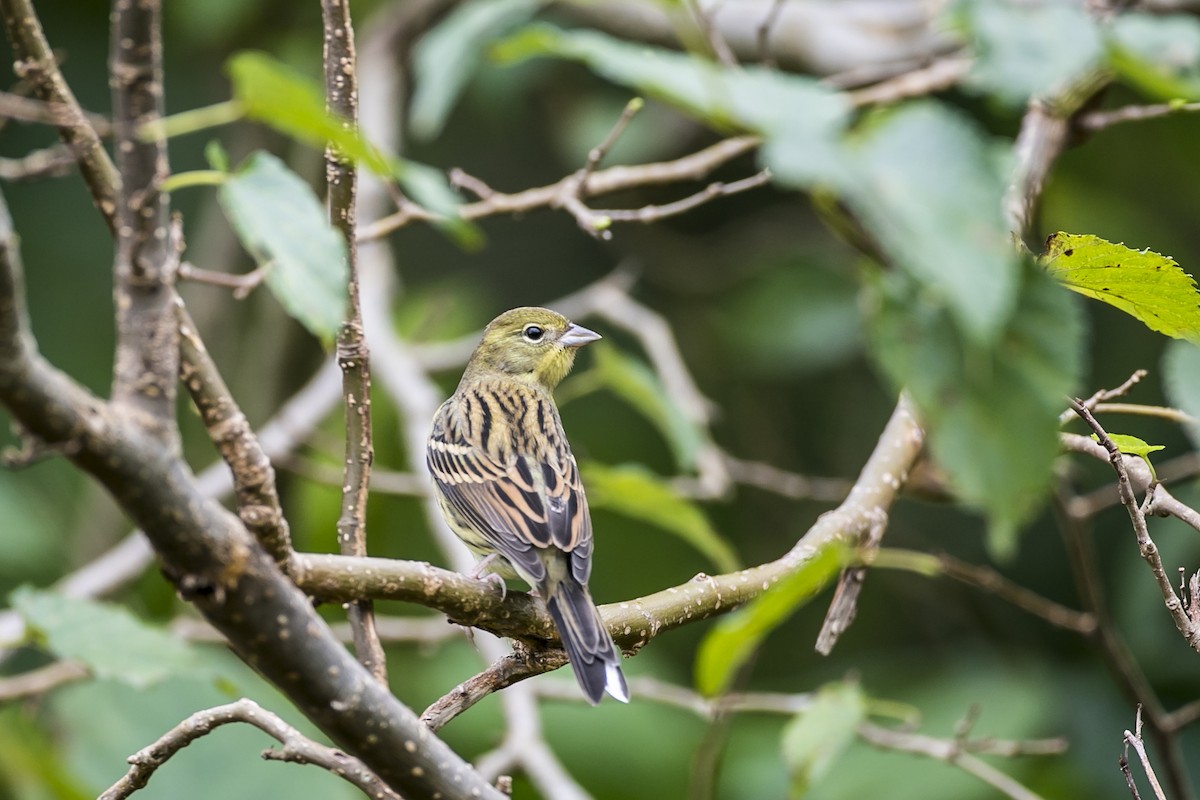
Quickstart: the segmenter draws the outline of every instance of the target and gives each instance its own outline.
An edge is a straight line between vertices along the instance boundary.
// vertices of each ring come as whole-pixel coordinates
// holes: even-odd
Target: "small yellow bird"
[[[628,702],[628,688],[620,667],[621,653],[610,636],[588,590],[593,542],[590,516],[577,465],[567,441],[551,392],[571,370],[578,348],[602,337],[548,309],[525,306],[503,313],[487,326],[454,394],[437,411],[427,449],[427,460],[444,516],[452,529],[480,559],[475,571],[523,579],[544,599],[582,690],[592,705],[599,702],[605,691],[622,702]]]

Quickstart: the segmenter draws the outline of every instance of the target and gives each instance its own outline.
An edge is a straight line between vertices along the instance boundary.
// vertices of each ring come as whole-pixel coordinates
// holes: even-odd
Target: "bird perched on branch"
[[[475,572],[524,579],[546,603],[581,688],[591,703],[597,704],[605,692],[628,703],[628,689],[620,667],[621,656],[588,591],[593,542],[590,516],[577,465],[564,433],[551,392],[570,371],[578,348],[602,337],[548,309],[525,307],[504,312],[487,326],[454,394],[437,410],[427,448],[427,460],[441,508],[450,527],[480,559]]]

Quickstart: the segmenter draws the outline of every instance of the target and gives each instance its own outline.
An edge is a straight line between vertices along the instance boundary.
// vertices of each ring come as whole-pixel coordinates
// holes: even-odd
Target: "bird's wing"
[[[591,523],[577,465],[570,452],[549,399],[532,397],[511,410],[495,399],[478,393],[463,398],[463,408],[443,407],[428,445],[427,460],[436,486],[457,516],[527,578],[539,583],[547,576],[542,556],[549,548],[570,554],[572,576],[585,585],[590,572]],[[544,420],[540,437],[527,436],[521,420]]]

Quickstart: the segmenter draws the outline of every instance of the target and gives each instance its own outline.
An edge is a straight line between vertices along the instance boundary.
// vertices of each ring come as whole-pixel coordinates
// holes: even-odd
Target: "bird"
[[[479,559],[472,576],[496,579],[519,577],[544,601],[583,693],[593,706],[599,703],[605,692],[621,702],[629,702],[628,686],[620,667],[621,655],[588,591],[593,549],[592,524],[578,466],[566,438],[552,392],[572,368],[578,348],[602,337],[553,311],[536,307],[521,307],[504,312],[487,325],[454,393],[440,406],[434,418],[426,455],[439,506],[449,526]]]

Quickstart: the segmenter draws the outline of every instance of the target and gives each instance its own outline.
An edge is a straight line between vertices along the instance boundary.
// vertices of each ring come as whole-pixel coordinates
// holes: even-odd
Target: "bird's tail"
[[[588,590],[571,576],[567,576],[544,593],[548,610],[555,624],[578,682],[590,703],[598,704],[605,691],[618,700],[627,703],[629,699],[627,684],[620,668],[621,654],[608,632]]]

